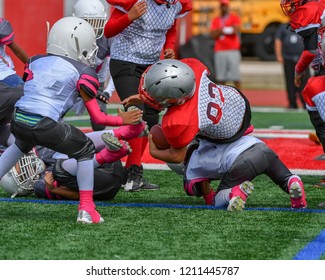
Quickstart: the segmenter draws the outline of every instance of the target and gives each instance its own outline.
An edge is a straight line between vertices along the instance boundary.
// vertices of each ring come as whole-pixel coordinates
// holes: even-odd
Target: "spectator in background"
[[[215,17],[212,21],[211,26],[211,37],[215,40],[214,55],[216,78],[216,82],[223,85],[227,82],[233,82],[236,88],[241,89],[240,76],[240,66],[241,56],[240,49],[241,45],[240,38],[240,17],[230,11],[230,0],[220,0],[220,16]]]
[[[105,27],[105,37],[114,37],[111,47],[110,71],[118,94],[120,99],[123,100],[132,95],[137,94],[141,76],[144,71],[151,65],[159,60],[161,55],[166,59],[175,58],[174,46],[176,41],[176,19],[183,16],[192,9],[190,0],[152,0],[142,1],[132,0],[128,1],[122,0],[107,0],[108,3],[115,7]],[[136,191],[148,189],[153,190],[160,187],[148,182],[143,178],[143,168],[141,159],[148,142],[147,137],[129,140],[129,143],[133,151],[128,157],[125,166],[125,191]],[[143,119],[148,123],[149,129],[159,121],[159,111],[146,104],[138,104],[137,106],[144,111]]]
[[[283,64],[283,71],[284,69],[286,87],[289,104],[287,108],[294,109],[298,108],[297,104],[297,100],[299,97],[305,109],[305,103],[302,97],[301,93],[307,82],[310,77],[310,70],[308,67],[304,72],[300,86],[296,87],[294,83],[295,67],[298,60],[302,53],[303,49],[303,42],[297,33],[293,32],[288,24],[281,24],[278,29],[275,36],[275,52],[277,61]]]
[[[28,56],[24,50],[14,41],[15,35],[12,27],[9,21],[3,18],[0,18],[0,144],[6,147],[14,142],[14,138],[10,131],[9,123],[14,109],[14,105],[19,98],[23,95],[23,80],[16,73],[14,69],[14,65],[10,57],[6,52],[6,46],[8,46],[19,59],[25,64],[28,60]]]

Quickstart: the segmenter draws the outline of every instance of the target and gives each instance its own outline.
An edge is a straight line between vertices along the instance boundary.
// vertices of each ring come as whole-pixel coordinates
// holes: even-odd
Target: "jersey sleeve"
[[[137,1],[138,0],[106,0],[108,3],[109,4],[120,10],[125,11],[129,11],[132,7]]]
[[[307,105],[312,106],[312,107],[315,106],[314,99],[317,95],[324,92],[325,76],[318,76],[316,77],[311,77],[308,81],[302,93],[302,95]]]

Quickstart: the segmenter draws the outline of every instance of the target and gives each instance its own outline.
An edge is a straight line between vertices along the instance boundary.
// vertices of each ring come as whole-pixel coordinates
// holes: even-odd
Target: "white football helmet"
[[[83,19],[75,17],[64,17],[56,22],[52,27],[48,35],[47,46],[47,53],[52,54],[68,57],[91,66],[95,65],[95,59],[97,52],[98,48],[96,44],[96,38],[94,30],[90,24]]]
[[[90,23],[90,24],[93,28],[95,32],[96,36],[97,39],[103,36],[105,24],[106,24],[108,17],[104,4],[99,0],[78,0],[73,7],[73,9],[72,16],[81,18],[85,20]]]
[[[165,59],[157,62],[151,66],[143,73],[140,81],[139,90],[140,97],[145,103],[158,110],[161,110],[170,106],[183,104],[193,96],[195,91],[195,75],[190,66],[176,59]]]
[[[43,161],[37,157],[34,152],[31,152],[26,155],[22,156],[15,166],[6,174],[3,177],[0,182],[0,184],[5,191],[11,195],[11,199],[17,196],[25,196],[30,195],[33,191],[34,182],[39,179],[39,175],[45,170],[45,165]]]

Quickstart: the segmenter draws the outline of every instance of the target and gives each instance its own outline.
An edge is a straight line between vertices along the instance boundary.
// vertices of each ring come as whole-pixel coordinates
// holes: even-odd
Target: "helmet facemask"
[[[95,66],[96,64],[96,58],[98,50],[98,46],[94,43],[93,45],[93,49],[89,51],[85,50],[82,51],[81,52],[79,43],[78,38],[75,37],[75,42],[78,55],[80,61],[86,64],[91,66]]]
[[[39,179],[39,175],[44,172],[45,168],[45,164],[42,160],[38,158],[34,152],[31,152],[26,155],[22,156],[15,166],[1,179],[0,183],[5,191],[12,195],[11,197],[13,198],[16,196],[25,196],[31,194],[33,191],[34,182]]]
[[[92,26],[94,30],[96,35],[96,39],[98,39],[102,37],[104,33],[104,28],[108,19],[108,17],[107,13],[103,4],[100,0],[78,0],[73,7],[73,11],[72,16],[81,18],[85,20]]]
[[[286,16],[290,16],[291,15],[296,11],[297,7],[302,5],[303,0],[281,0],[280,5],[283,12]]]

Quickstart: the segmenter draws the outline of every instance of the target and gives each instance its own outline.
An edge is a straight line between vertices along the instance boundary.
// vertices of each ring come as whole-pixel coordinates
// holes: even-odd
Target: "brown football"
[[[166,149],[170,147],[170,144],[168,143],[166,138],[165,135],[164,135],[160,124],[155,124],[150,130],[150,132],[152,135],[153,140],[156,145],[158,149]]]

